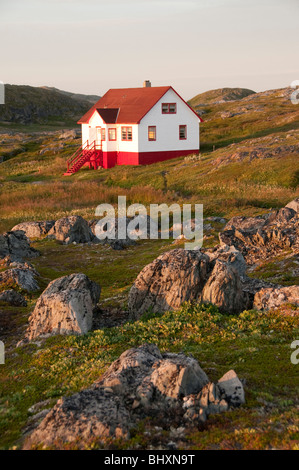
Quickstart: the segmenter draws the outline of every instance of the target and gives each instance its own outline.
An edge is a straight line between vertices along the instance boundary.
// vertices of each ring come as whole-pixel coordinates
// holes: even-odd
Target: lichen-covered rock
[[[299,213],[290,207],[285,207],[277,211],[274,211],[262,217],[253,217],[249,218],[241,217],[233,217],[224,228],[223,232],[219,233],[220,244],[225,245],[234,246],[237,250],[241,251],[247,263],[252,265],[261,260],[269,258],[276,255],[280,252],[291,250],[297,254],[299,251]]]
[[[234,370],[230,370],[222,377],[218,380],[217,386],[222,396],[224,395],[225,399],[229,405],[237,407],[245,403],[245,396],[243,386],[237,375]]]
[[[223,261],[230,265],[234,269],[238,272],[240,276],[245,276],[246,272],[247,266],[246,262],[241,252],[237,250],[234,246],[223,245],[212,250],[205,253],[209,256],[210,261],[214,261],[218,260]]]
[[[232,267],[226,263],[217,259],[213,270],[202,291],[202,301],[205,302],[211,303],[217,306],[221,312],[233,314],[242,312],[248,305],[248,298],[245,292],[243,292],[240,276],[238,272]]]
[[[299,286],[295,285],[283,287],[282,286],[274,287],[264,288],[257,291],[254,297],[254,308],[261,310],[266,310],[275,309],[285,304],[293,304],[299,306]]]
[[[134,428],[145,417],[158,418],[166,430],[175,423],[191,421],[193,426],[207,419],[209,414],[226,411],[229,407],[240,403],[235,400],[230,401],[231,405],[225,400],[226,396],[234,396],[235,391],[227,388],[222,392],[208,378],[195,359],[181,354],[166,353],[162,355],[157,346],[145,344],[137,348],[133,348],[126,351],[112,364],[104,375],[89,388],[73,395],[60,399],[39,425],[27,439],[24,445],[24,449],[45,446],[56,448],[64,448],[66,444],[75,443],[81,449],[95,441],[105,443],[106,438],[130,438],[130,429]]]
[[[288,203],[285,207],[290,208],[296,211],[297,212],[299,212],[299,198],[295,198],[295,199]]]
[[[39,289],[39,286],[37,281],[38,273],[31,266],[27,264],[17,263],[15,267],[6,270],[0,273],[0,287],[6,286],[8,287],[12,287],[16,285],[22,289],[29,292],[33,292]]]
[[[22,262],[26,258],[33,258],[38,257],[40,253],[35,249],[31,247],[28,239],[23,230],[14,230],[0,235],[0,259],[8,258],[10,262],[15,261]]]
[[[60,334],[86,334],[92,327],[93,311],[96,306],[100,296],[100,286],[91,280],[84,274],[72,274],[52,281],[39,298],[37,302],[34,310],[29,319],[29,326],[25,337],[30,340],[40,336],[46,336]]]
[[[0,302],[4,302],[10,305],[15,306],[27,306],[27,302],[25,298],[18,292],[14,291],[13,289],[9,289],[4,291],[0,293]]]
[[[164,253],[143,269],[138,276],[129,293],[128,304],[130,310],[133,318],[137,319],[150,308],[154,312],[161,312],[173,309],[178,309],[184,301],[196,301],[200,298],[203,287],[208,277],[209,261],[209,257],[199,251],[195,251],[180,249],[176,249],[169,252]]]
[[[87,221],[80,216],[68,216],[60,219],[56,221],[52,228],[49,230],[48,235],[49,238],[53,238],[57,240],[66,244],[74,243],[87,243],[92,241],[94,237],[89,226]]]
[[[34,221],[24,222],[17,225],[12,228],[11,231],[22,230],[28,238],[33,239],[38,238],[42,238],[47,235],[49,231],[53,226],[55,223],[54,219],[53,221]]]

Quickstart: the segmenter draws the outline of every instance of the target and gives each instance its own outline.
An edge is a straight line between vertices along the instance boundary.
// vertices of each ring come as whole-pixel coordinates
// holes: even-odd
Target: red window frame
[[[117,129],[115,128],[108,128],[108,137],[109,141],[116,141],[117,139]],[[113,137],[115,138],[111,138],[110,132],[113,131],[114,131],[115,136]]]
[[[187,138],[187,125],[179,125],[179,140],[186,140]],[[184,137],[181,137],[181,129],[184,129]]]
[[[156,141],[156,126],[148,126],[148,141]],[[154,132],[154,138],[150,138],[150,129],[154,130],[151,132]]]
[[[121,128],[121,140],[124,141],[131,141],[133,140],[133,136],[132,127],[130,126],[124,126],[122,127]],[[130,130],[131,134],[131,139],[128,138],[128,130]],[[125,132],[125,136],[124,138],[124,134]]]
[[[106,139],[106,135],[105,128],[101,128],[101,141],[105,141]]]
[[[162,114],[176,114],[177,110],[177,104],[175,103],[163,103],[162,102],[161,107]],[[175,107],[175,111],[170,111],[170,106],[174,106]],[[167,105],[167,110],[163,109],[163,107],[166,107]]]

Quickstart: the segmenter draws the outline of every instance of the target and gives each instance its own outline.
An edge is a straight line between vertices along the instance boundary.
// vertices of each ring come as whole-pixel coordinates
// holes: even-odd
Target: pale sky
[[[74,92],[103,95],[109,88],[133,87],[142,86],[143,80],[150,79],[153,86],[172,85],[186,100],[197,94],[214,88],[231,87],[244,87],[258,91],[289,86],[292,81],[299,80],[299,0],[91,0],[0,0],[0,24],[1,54],[0,82],[38,86],[47,85]]]

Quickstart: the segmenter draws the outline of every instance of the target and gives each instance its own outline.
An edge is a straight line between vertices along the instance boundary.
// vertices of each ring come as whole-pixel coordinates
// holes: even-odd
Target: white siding
[[[173,90],[169,90],[156,104],[141,121],[139,127],[139,152],[144,152],[182,150],[192,150],[199,149],[199,119],[179,96]],[[162,114],[162,103],[176,103],[177,107],[176,114]],[[187,125],[187,140],[179,140],[179,125]],[[148,126],[156,126],[156,141],[148,141]]]

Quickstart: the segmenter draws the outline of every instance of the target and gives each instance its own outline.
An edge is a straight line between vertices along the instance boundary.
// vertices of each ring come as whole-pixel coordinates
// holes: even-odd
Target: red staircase
[[[87,140],[84,145],[77,150],[67,161],[67,172],[63,174],[66,176],[70,176],[77,172],[84,164],[89,163],[91,168],[91,161],[92,157],[96,157],[100,149],[96,145],[95,141],[90,144]]]

